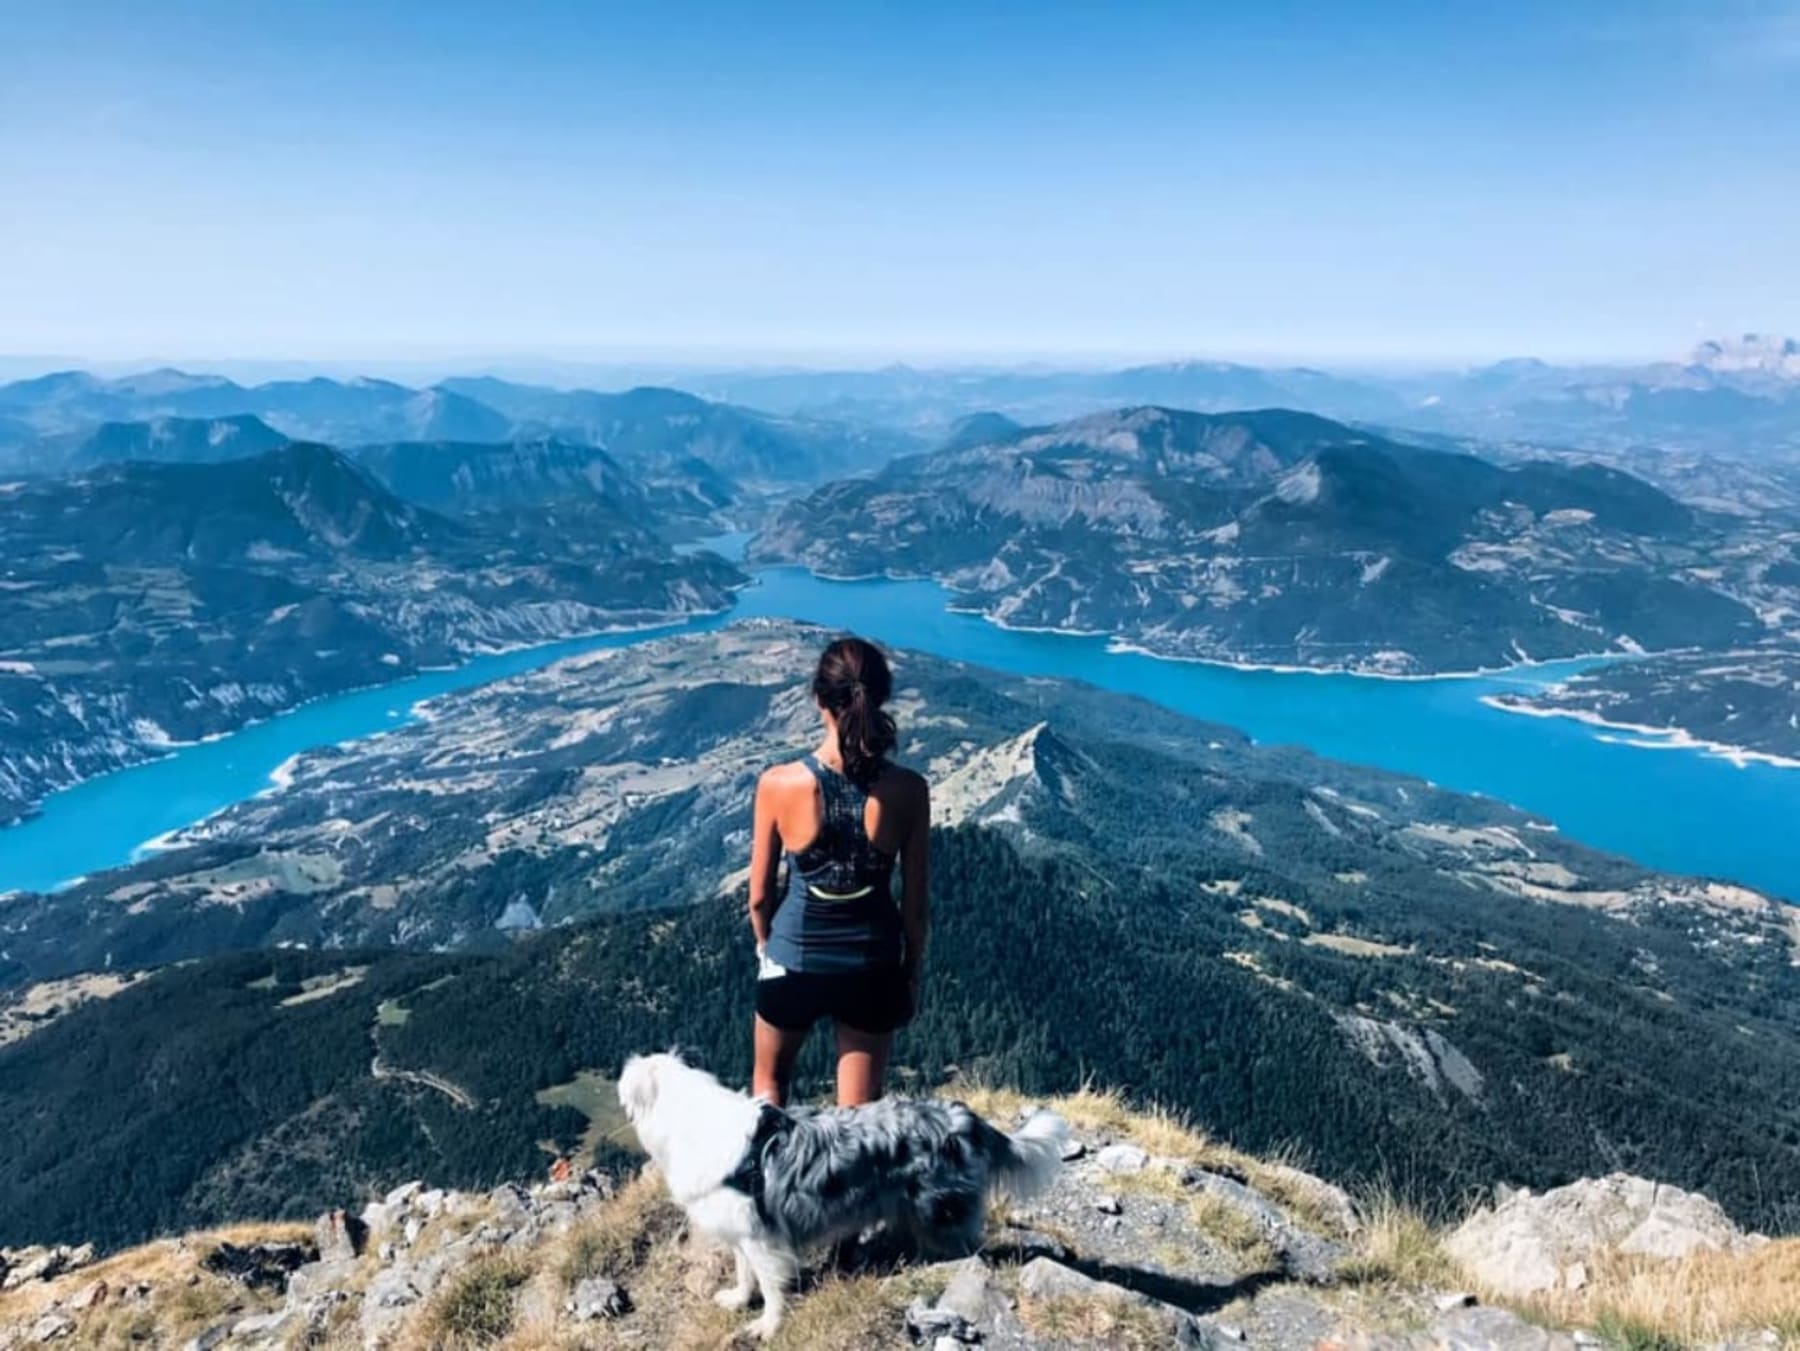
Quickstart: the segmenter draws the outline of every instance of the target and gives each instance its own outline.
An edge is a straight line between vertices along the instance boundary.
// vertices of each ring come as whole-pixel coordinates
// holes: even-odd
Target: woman
[[[778,1106],[785,1102],[796,1058],[814,1022],[829,1016],[837,1034],[837,1103],[856,1106],[879,1098],[893,1033],[913,1016],[927,933],[929,791],[923,777],[889,762],[897,728],[882,706],[892,693],[891,673],[880,650],[859,638],[843,638],[825,648],[811,687],[824,724],[820,746],[803,760],[771,768],[760,777],[755,799],[750,886],[750,915],[759,961],[753,1092]],[[902,875],[902,899],[895,905],[890,881],[897,861]],[[783,853],[789,864],[785,888],[777,885]]]

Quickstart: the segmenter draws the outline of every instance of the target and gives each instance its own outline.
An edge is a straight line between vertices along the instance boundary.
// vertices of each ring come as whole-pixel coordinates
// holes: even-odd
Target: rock
[[[337,1291],[356,1275],[359,1265],[354,1258],[336,1258],[309,1263],[289,1273],[286,1290],[290,1302],[298,1303]]]
[[[962,1344],[956,1336],[946,1335],[939,1335],[933,1343],[933,1351],[961,1351]]]
[[[1204,1347],[1210,1339],[1204,1327],[1185,1311],[1119,1285],[1095,1279],[1049,1258],[1039,1257],[1027,1263],[1019,1273],[1019,1287],[1026,1295],[1039,1300],[1100,1300],[1134,1304],[1157,1315],[1175,1346]]]
[[[1060,1156],[1063,1162],[1072,1162],[1083,1157],[1087,1151],[1085,1144],[1081,1141],[1072,1137],[1066,1137],[1061,1147]]]
[[[1565,1290],[1574,1291],[1579,1291],[1585,1288],[1588,1282],[1588,1274],[1586,1265],[1578,1261],[1568,1265],[1563,1269],[1561,1279],[1562,1286]]]
[[[76,1247],[61,1249],[62,1259],[59,1270],[66,1272],[92,1264],[96,1253],[95,1244],[85,1243]]]
[[[369,1235],[369,1226],[340,1208],[323,1214],[314,1226],[314,1238],[319,1260],[332,1260],[357,1257],[363,1251]]]
[[[989,1328],[1010,1308],[1010,1300],[994,1282],[990,1268],[980,1257],[972,1257],[949,1265],[951,1272],[950,1280],[936,1304],[938,1310],[947,1311],[978,1327]]]
[[[76,1325],[73,1319],[62,1313],[53,1311],[44,1315],[31,1324],[27,1336],[31,1342],[41,1344],[56,1341],[70,1336],[76,1331]]]
[[[515,1183],[504,1183],[489,1192],[488,1198],[498,1217],[516,1222],[534,1209],[535,1201],[527,1190]]]
[[[9,1253],[8,1269],[0,1288],[13,1289],[35,1280],[45,1280],[53,1278],[61,1268],[63,1249],[32,1247]]]
[[[207,1328],[185,1343],[183,1351],[213,1351],[224,1344],[231,1335],[234,1324],[229,1323],[220,1323]]]
[[[67,1307],[78,1312],[94,1308],[104,1303],[109,1292],[109,1288],[105,1280],[94,1280],[71,1296],[67,1302]]]
[[[200,1261],[203,1269],[254,1289],[285,1290],[291,1274],[316,1260],[318,1251],[308,1243],[263,1243],[244,1245],[221,1242]]]
[[[931,1341],[934,1345],[947,1339],[954,1346],[979,1340],[979,1334],[972,1327],[969,1320],[950,1310],[926,1305],[923,1300],[915,1300],[908,1306],[904,1318],[907,1334],[916,1342]]]
[[[1094,1205],[1096,1210],[1105,1215],[1116,1216],[1122,1214],[1122,1207],[1119,1198],[1112,1194],[1102,1194],[1095,1199]]]
[[[1531,1324],[1509,1311],[1488,1307],[1458,1309],[1438,1319],[1427,1332],[1413,1339],[1412,1345],[1434,1351],[1575,1351],[1575,1342],[1569,1335]]]
[[[1624,1174],[1584,1180],[1538,1195],[1522,1189],[1469,1217],[1446,1240],[1446,1252],[1477,1281],[1501,1294],[1516,1297],[1552,1290],[1565,1283],[1565,1271],[1577,1265],[1585,1283],[1587,1263],[1609,1250],[1661,1258],[1680,1258],[1697,1251],[1745,1252],[1758,1242],[1738,1229],[1715,1203],[1706,1197]]]
[[[286,1340],[279,1337],[288,1323],[297,1317],[297,1309],[289,1307],[262,1314],[254,1315],[240,1319],[230,1327],[230,1337],[235,1342],[273,1345],[277,1340]]]
[[[1284,1164],[1268,1163],[1261,1166],[1261,1177],[1276,1193],[1289,1195],[1307,1210],[1326,1220],[1337,1234],[1348,1237],[1360,1232],[1364,1223],[1354,1199],[1344,1189],[1314,1175]],[[1239,1169],[1215,1169],[1236,1175],[1234,1181],[1249,1182]]]
[[[411,1202],[424,1188],[423,1182],[415,1180],[397,1187],[385,1195],[381,1204],[391,1210],[398,1210],[408,1206]]]
[[[600,1277],[590,1277],[579,1282],[572,1292],[565,1306],[567,1310],[576,1321],[588,1321],[617,1318],[631,1311],[632,1305],[628,1293],[614,1282]]]
[[[1149,1160],[1147,1152],[1138,1146],[1126,1144],[1113,1144],[1102,1148],[1095,1156],[1095,1162],[1102,1171],[1113,1174],[1133,1174],[1143,1171]]]
[[[1217,1339],[1234,1342],[1247,1342],[1247,1334],[1244,1329],[1236,1325],[1228,1323],[1212,1323],[1211,1330]]]
[[[1474,1294],[1467,1292],[1453,1292],[1438,1295],[1433,1303],[1439,1312],[1447,1312],[1463,1308],[1475,1306],[1478,1302]]]

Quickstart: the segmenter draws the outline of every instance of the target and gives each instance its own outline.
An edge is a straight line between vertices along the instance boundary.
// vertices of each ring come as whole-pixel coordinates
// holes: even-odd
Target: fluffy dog
[[[858,1108],[785,1112],[731,1089],[672,1054],[632,1057],[617,1084],[622,1108],[692,1224],[732,1250],[736,1265],[735,1282],[715,1296],[721,1306],[740,1310],[760,1288],[764,1312],[748,1329],[763,1339],[776,1333],[802,1248],[860,1233],[873,1225],[891,1225],[933,1252],[970,1252],[981,1242],[989,1194],[1027,1198],[1053,1181],[1068,1128],[1057,1115],[1041,1111],[1011,1137],[992,1127],[963,1104],[889,1099]]]

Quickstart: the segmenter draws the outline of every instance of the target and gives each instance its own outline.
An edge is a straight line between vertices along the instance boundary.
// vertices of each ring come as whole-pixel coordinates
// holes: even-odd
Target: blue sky
[[[179,358],[444,359],[540,354],[571,358],[807,361],[1088,359],[1188,356],[1360,363],[1676,354],[1712,332],[1800,328],[1800,118],[1800,0],[1605,3],[827,4],[197,3],[0,0],[0,352]]]

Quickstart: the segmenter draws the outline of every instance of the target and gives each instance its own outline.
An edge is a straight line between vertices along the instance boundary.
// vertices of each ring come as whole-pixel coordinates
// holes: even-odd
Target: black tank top
[[[787,852],[788,889],[771,922],[767,953],[769,960],[790,971],[839,972],[900,962],[903,948],[902,930],[891,887],[895,856],[881,851],[868,836],[865,819],[868,790],[809,754],[804,762],[818,784],[822,808],[819,834],[804,850]]]

